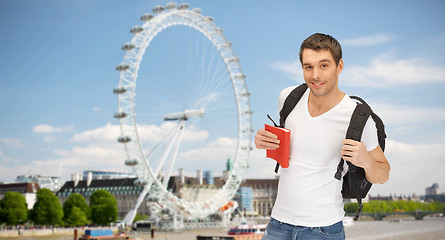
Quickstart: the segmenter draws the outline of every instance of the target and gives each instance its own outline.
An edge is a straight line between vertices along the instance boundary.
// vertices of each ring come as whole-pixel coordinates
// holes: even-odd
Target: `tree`
[[[139,213],[136,213],[136,215],[133,221],[134,222],[135,222],[148,219],[148,216],[147,215],[143,215]]]
[[[351,202],[349,203],[345,203],[344,205],[344,209],[346,213],[350,214],[354,213],[355,214],[358,210],[359,208],[358,203],[355,203]]]
[[[4,222],[9,225],[15,225],[20,224],[26,221],[28,217],[28,210],[26,200],[24,196],[17,192],[6,192],[4,198],[0,202],[0,222]]]
[[[65,218],[65,222],[72,226],[82,226],[87,224],[88,223],[88,219],[86,213],[79,208],[75,206],[73,206],[71,210],[68,218]]]
[[[63,212],[62,207],[58,199],[49,189],[43,188],[37,192],[37,199],[31,212],[31,218],[34,223],[44,225],[53,225],[57,224],[62,223]]]
[[[86,202],[85,198],[81,195],[77,193],[74,193],[69,196],[69,198],[64,202],[63,207],[63,211],[64,215],[63,220],[69,225],[74,226],[85,225],[88,221],[89,215],[89,207]]]
[[[118,214],[117,203],[115,198],[112,194],[105,190],[97,190],[91,195],[90,199],[91,219],[94,224],[104,225],[108,225],[112,222],[116,222]]]

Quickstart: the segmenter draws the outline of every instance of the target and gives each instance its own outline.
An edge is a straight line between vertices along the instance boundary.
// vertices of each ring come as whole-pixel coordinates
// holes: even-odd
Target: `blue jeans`
[[[344,226],[342,220],[332,225],[324,227],[311,227],[297,226],[281,222],[271,217],[271,219],[261,240],[322,240],[326,239],[335,240],[344,240],[345,238]]]

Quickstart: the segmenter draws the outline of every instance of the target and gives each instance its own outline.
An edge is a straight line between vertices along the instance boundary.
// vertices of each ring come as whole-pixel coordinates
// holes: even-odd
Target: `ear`
[[[342,72],[344,65],[343,61],[344,60],[340,59],[338,64],[337,67],[337,73],[338,75]]]

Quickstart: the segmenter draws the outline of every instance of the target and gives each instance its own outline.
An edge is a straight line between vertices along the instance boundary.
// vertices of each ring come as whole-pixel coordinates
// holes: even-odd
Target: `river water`
[[[345,227],[346,235],[347,240],[428,240],[445,240],[445,218],[431,218],[427,217],[423,220],[418,221],[409,219],[405,219],[400,222],[388,221],[364,221],[354,222],[353,225]],[[227,233],[227,229],[221,230],[206,229],[202,230],[191,230],[179,233],[164,233],[156,232],[154,240],[196,240],[197,235],[223,234]],[[0,239],[11,240],[15,239],[32,240],[73,240],[73,235],[68,236],[56,236],[34,237],[0,237]],[[130,236],[148,240],[152,239],[150,234],[130,234]]]

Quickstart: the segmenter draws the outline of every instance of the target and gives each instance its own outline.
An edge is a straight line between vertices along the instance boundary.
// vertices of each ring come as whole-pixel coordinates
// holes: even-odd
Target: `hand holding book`
[[[266,157],[271,158],[275,160],[279,163],[282,168],[288,168],[289,164],[289,156],[290,134],[290,130],[285,128],[276,127],[265,124],[265,130],[271,132],[277,136],[280,141],[279,147],[276,149],[267,149],[266,152]]]

